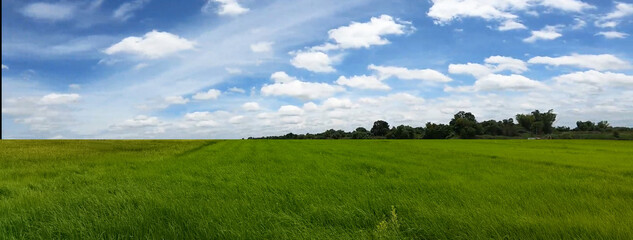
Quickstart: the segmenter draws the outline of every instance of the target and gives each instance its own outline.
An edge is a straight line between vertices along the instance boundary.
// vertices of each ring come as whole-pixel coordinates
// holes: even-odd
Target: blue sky
[[[560,115],[555,125],[573,126],[577,120],[608,120],[614,125],[633,127],[633,3],[628,1],[550,0],[477,0],[385,1],[363,0],[336,1],[220,0],[38,1],[2,0],[2,127],[4,138],[235,138],[293,133],[319,132],[332,128],[350,131],[359,126],[370,127],[374,120],[383,119],[394,125],[404,124],[420,126],[427,122],[448,122],[454,113],[461,110],[473,112],[479,120],[511,118],[517,113],[553,109]]]

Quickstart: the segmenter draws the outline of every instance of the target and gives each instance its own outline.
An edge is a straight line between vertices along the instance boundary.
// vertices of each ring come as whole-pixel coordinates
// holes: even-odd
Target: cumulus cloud
[[[129,131],[138,132],[142,132],[143,134],[152,135],[157,134],[164,133],[166,124],[161,121],[156,117],[152,117],[143,115],[139,115],[133,118],[125,120],[120,123],[111,125],[109,129],[116,132],[131,132]]]
[[[272,50],[272,48],[273,42],[257,42],[259,43],[251,44],[250,47],[251,51],[255,52],[256,53],[260,53],[271,52]]]
[[[492,70],[487,66],[481,64],[473,63],[468,63],[466,64],[450,64],[449,67],[449,73],[454,74],[465,74],[472,75],[476,77],[488,75],[488,74],[492,73]]]
[[[165,103],[169,105],[180,105],[187,104],[189,101],[189,99],[184,98],[181,96],[169,96],[171,97],[166,97],[164,100]]]
[[[523,39],[524,42],[533,43],[537,41],[538,40],[553,40],[559,38],[563,36],[560,32],[562,27],[560,26],[552,26],[548,25],[543,28],[543,29],[535,31],[531,31],[531,36],[527,38]]]
[[[527,64],[522,60],[509,57],[501,56],[492,56],[484,59],[485,65],[481,64],[474,63],[460,64],[449,64],[449,73],[454,74],[466,74],[471,75],[477,77],[482,77],[491,74],[505,71],[509,71],[513,73],[522,73],[528,70]]]
[[[547,87],[542,83],[517,74],[528,70],[527,64],[523,60],[502,56],[492,56],[484,60],[485,64],[468,63],[466,64],[453,64],[449,65],[449,72],[452,74],[468,74],[474,76],[476,80],[475,84],[471,86],[446,87],[444,91],[451,92],[466,92],[489,91],[503,91],[505,90],[520,91],[532,89],[544,89]],[[516,74],[506,75],[496,74],[506,70]]]
[[[633,3],[616,2],[615,9],[611,12],[598,18],[595,22],[595,26],[603,28],[614,28],[620,23],[621,19],[628,16],[633,15]]]
[[[633,76],[620,73],[606,72],[601,72],[593,70],[582,72],[577,72],[563,75],[555,77],[554,80],[561,83],[574,83],[587,84],[597,86],[602,86],[609,85],[618,86],[633,87]]]
[[[239,124],[243,123],[246,118],[243,116],[239,115],[237,116],[231,117],[228,122],[232,124]]]
[[[71,19],[74,15],[77,6],[63,2],[57,3],[36,2],[26,5],[21,11],[24,16],[39,20],[44,20],[55,21],[66,20]]]
[[[596,34],[604,37],[608,39],[623,39],[629,36],[629,34],[621,32],[613,31],[609,31],[605,32],[600,32]]]
[[[216,89],[211,89],[206,92],[202,92],[196,93],[193,97],[193,99],[198,100],[209,100],[216,99],[221,95],[221,91],[220,91]]]
[[[517,91],[535,89],[545,89],[546,85],[538,81],[533,80],[521,75],[515,75],[517,74],[508,75],[491,74],[478,78],[473,86],[460,86],[455,88],[451,87],[444,88],[446,92],[465,92],[488,91],[499,91],[510,90]]]
[[[288,96],[298,98],[303,100],[318,99],[329,97],[339,92],[344,91],[344,88],[324,83],[307,82],[301,81],[293,77],[289,76],[284,72],[277,72],[271,75],[271,79],[276,83],[262,86],[261,90],[263,96]]]
[[[610,20],[615,19],[619,19],[628,16],[633,15],[633,3],[616,2],[616,9],[605,16],[604,17],[603,19]]]
[[[528,70],[527,64],[522,60],[509,57],[501,56],[492,56],[484,60],[487,65],[493,72],[497,72],[508,71],[515,73],[522,73]]]
[[[215,127],[221,125],[216,121],[219,117],[215,115],[217,115],[210,112],[191,112],[193,113],[189,113],[185,114],[184,119],[184,123],[179,126],[185,128],[195,127],[199,128],[210,127]]]
[[[322,103],[323,108],[327,110],[332,109],[349,109],[353,107],[354,105],[350,99],[349,99],[329,98]]]
[[[62,94],[52,93],[42,97],[40,100],[40,103],[46,105],[51,105],[68,104],[76,102],[80,99],[80,95],[76,94]]]
[[[457,19],[466,18],[481,18],[487,20],[507,21],[519,18],[516,13],[521,12],[530,12],[539,7],[543,7],[553,9],[570,12],[580,12],[584,10],[594,8],[593,6],[578,0],[432,0],[432,6],[427,14],[429,17],[433,18],[436,24],[447,24]]]
[[[548,57],[538,56],[528,60],[529,63],[534,64],[543,64],[555,66],[568,66],[582,68],[592,69],[600,71],[607,70],[617,70],[630,69],[631,65],[627,62],[613,55],[609,54],[593,55],[589,55],[573,54],[573,55],[557,57]]]
[[[332,66],[333,60],[326,54],[322,52],[298,52],[295,56],[291,61],[291,64],[296,67],[319,73],[327,73],[336,71]]]
[[[330,39],[336,43],[336,47],[343,49],[352,48],[368,48],[374,45],[385,45],[391,43],[383,36],[392,35],[401,35],[413,30],[411,23],[398,20],[388,15],[382,15],[379,17],[372,17],[369,22],[361,23],[357,22],[353,22],[349,25],[330,30],[328,33]]]
[[[235,87],[232,87],[227,90],[230,92],[239,93],[243,93],[242,94],[246,93],[246,91],[244,89]]]
[[[349,78],[344,76],[340,76],[336,82],[337,84],[354,88],[364,89],[377,90],[390,90],[391,88],[375,76],[361,75],[363,76],[353,76]]]
[[[153,30],[153,31],[147,33],[142,37],[128,37],[106,49],[104,52],[109,55],[118,54],[130,54],[152,59],[162,58],[185,50],[189,50],[194,48],[195,43],[186,39],[170,33]]]
[[[246,111],[257,111],[261,109],[259,104],[256,102],[247,102],[242,105],[242,109]]]
[[[144,7],[150,0],[133,0],[135,1],[126,2],[122,4],[113,12],[112,17],[120,21],[126,21],[130,18],[134,16],[134,11],[136,11]]]
[[[278,111],[278,114],[282,116],[299,116],[304,114],[305,112],[304,110],[296,106],[290,105],[283,105],[285,106],[281,106]]]
[[[505,20],[498,28],[499,31],[505,31],[514,30],[527,29],[527,27],[521,23],[516,21],[512,19],[508,19],[510,20]]]
[[[437,71],[430,69],[409,69],[401,67],[385,66],[377,66],[372,64],[367,68],[376,72],[380,80],[387,79],[393,77],[404,80],[415,80],[435,82],[448,82],[452,81],[452,79]]]
[[[206,12],[210,12],[211,9],[214,9],[216,4],[219,4],[219,8],[216,11],[218,15],[222,15],[235,16],[243,14],[249,11],[249,9],[247,8],[242,7],[237,1],[238,0],[207,0],[207,3],[203,6],[202,11],[206,13]]]

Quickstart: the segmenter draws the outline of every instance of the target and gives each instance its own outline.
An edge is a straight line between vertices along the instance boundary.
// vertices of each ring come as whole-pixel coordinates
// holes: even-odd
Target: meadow
[[[633,239],[633,141],[570,140],[256,140],[200,141],[10,141],[0,141],[0,239]]]

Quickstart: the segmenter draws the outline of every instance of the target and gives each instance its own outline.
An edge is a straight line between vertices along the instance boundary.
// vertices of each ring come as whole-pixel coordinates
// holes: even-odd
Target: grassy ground
[[[260,239],[633,239],[633,141],[528,141],[524,140],[366,141],[254,141],[0,141],[0,239]]]

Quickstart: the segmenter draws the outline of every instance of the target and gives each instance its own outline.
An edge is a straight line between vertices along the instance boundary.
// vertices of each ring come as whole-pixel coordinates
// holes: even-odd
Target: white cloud
[[[214,8],[215,3],[219,3],[219,7],[217,10],[218,15],[224,15],[235,16],[243,14],[249,11],[249,9],[247,8],[242,7],[237,1],[238,0],[207,0],[207,3],[203,6],[202,11],[204,12],[208,12],[212,9]]]
[[[329,98],[323,102],[323,108],[327,110],[332,109],[349,109],[353,107],[354,105],[350,99],[349,99]]]
[[[553,40],[562,37],[561,30],[561,26],[552,26],[548,25],[543,28],[543,29],[531,32],[531,36],[523,40],[524,42],[533,43],[537,41],[538,40]]]
[[[247,102],[242,105],[242,109],[244,109],[246,111],[257,111],[261,109],[260,105],[256,102]]]
[[[138,10],[144,7],[144,5],[148,3],[151,0],[134,0],[132,1],[123,3],[113,12],[112,17],[120,21],[126,21],[130,18],[134,16],[133,12]]]
[[[189,101],[189,99],[184,98],[181,96],[169,96],[171,97],[166,97],[164,100],[166,104],[171,105],[180,105],[187,104]]]
[[[42,97],[39,102],[42,104],[47,105],[53,105],[68,104],[77,102],[80,98],[80,95],[76,94],[62,94],[52,93]]]
[[[74,15],[76,7],[77,6],[65,3],[51,3],[39,2],[37,3],[32,3],[23,8],[21,12],[23,15],[34,19],[55,21],[71,19]]]
[[[329,97],[337,93],[345,90],[339,86],[335,86],[325,83],[304,82],[288,75],[284,72],[277,72],[271,75],[271,79],[276,83],[268,85],[264,85],[261,89],[261,93],[265,96],[289,96],[305,100],[312,99],[319,99]]]
[[[543,83],[530,79],[521,75],[515,75],[517,74],[508,75],[491,74],[478,78],[473,86],[469,86],[449,87],[445,88],[445,91],[450,92],[465,92],[488,91],[503,91],[508,90],[517,91],[535,89],[544,89],[547,87]]]
[[[165,132],[165,128],[166,124],[161,121],[156,117],[152,117],[143,115],[139,115],[131,119],[124,120],[122,123],[111,125],[110,128],[111,131],[120,132],[126,132],[134,131],[134,132],[138,131],[148,135],[160,134]]]
[[[593,6],[578,0],[540,0],[540,5],[554,9],[557,9],[569,12],[580,12],[586,9],[591,9],[596,7]]]
[[[555,81],[562,83],[576,83],[587,84],[597,86],[603,86],[608,85],[633,87],[633,76],[620,73],[604,72],[600,72],[593,70],[582,72],[578,72],[562,75],[554,78]]]
[[[387,78],[395,77],[399,79],[408,80],[417,80],[435,82],[448,82],[452,81],[452,79],[437,71],[430,69],[409,69],[401,67],[385,66],[377,66],[372,64],[367,68],[376,72],[380,80],[389,79]]]
[[[331,66],[333,62],[331,58],[326,54],[322,52],[298,52],[295,57],[291,60],[291,64],[296,67],[319,73],[324,73],[335,72],[336,70]]]
[[[449,73],[454,74],[468,74],[474,76],[478,78],[491,74],[505,71],[509,71],[513,73],[520,73],[524,72],[528,70],[527,64],[522,60],[509,57],[501,56],[492,56],[485,59],[484,61],[486,64],[469,63],[465,64],[449,64]]]
[[[466,64],[450,64],[449,67],[449,73],[454,74],[467,74],[472,75],[476,77],[488,75],[488,74],[492,73],[492,70],[487,66],[480,64],[472,63],[468,63]]]
[[[512,19],[510,19],[505,21],[498,27],[499,32],[500,31],[518,30],[521,29],[527,29],[527,27],[521,23],[516,21]]]
[[[228,89],[228,91],[236,93],[241,93],[243,94],[247,92],[244,89],[235,87],[232,87]]]
[[[229,121],[229,123],[234,124],[239,124],[243,123],[246,118],[244,116],[238,115],[240,116],[235,116],[230,118]]]
[[[522,60],[509,57],[501,56],[492,56],[484,60],[484,61],[488,66],[494,72],[510,71],[514,73],[520,73],[524,72],[528,70],[527,64]]]
[[[604,20],[609,20],[618,19],[631,15],[633,15],[633,3],[630,3],[616,2],[616,9],[602,18]]]
[[[195,43],[179,36],[166,32],[159,32],[155,30],[147,33],[142,37],[128,37],[106,49],[104,52],[109,55],[118,54],[120,53],[137,55],[143,57],[153,59],[165,57],[181,51],[193,49],[195,44]]]
[[[209,100],[216,99],[221,95],[221,91],[220,91],[216,89],[211,89],[206,92],[202,92],[196,93],[193,97],[193,99],[198,100]]]
[[[594,23],[596,27],[605,28],[615,28],[618,24],[618,22],[614,21],[597,21]]]
[[[585,20],[578,18],[576,18],[574,19],[575,23],[572,27],[573,30],[578,30],[583,28],[587,25],[586,21],[583,21]]]
[[[447,24],[454,20],[464,18],[482,18],[486,20],[494,20],[505,21],[519,18],[517,17],[516,12],[535,13],[534,9],[541,7],[571,12],[580,12],[586,9],[594,8],[593,6],[578,0],[432,0],[433,5],[427,14],[429,17],[433,18],[436,24]]]
[[[251,44],[250,47],[251,51],[255,52],[256,53],[260,53],[271,52],[272,50],[272,48],[273,42],[257,42],[259,43]]]
[[[285,106],[281,106],[278,111],[278,114],[282,116],[299,116],[304,114],[305,112],[304,110],[296,106],[290,105],[283,105]]]
[[[4,70],[8,70],[9,68],[9,67],[3,64],[2,65],[1,69]]]
[[[270,78],[276,83],[290,83],[288,82],[298,81],[298,79],[294,77],[288,75],[287,73],[283,72],[276,72],[272,74]]]
[[[593,55],[588,55],[574,54],[569,56],[554,57],[548,57],[538,56],[531,59],[528,62],[532,64],[545,64],[555,66],[569,66],[581,68],[585,68],[597,70],[601,71],[604,70],[617,70],[630,69],[631,65],[627,62],[613,55],[609,54]]]
[[[600,32],[596,34],[604,37],[608,39],[621,39],[625,38],[629,36],[629,34],[621,32],[613,31],[608,31],[606,32]]]
[[[344,76],[340,76],[336,82],[337,84],[354,88],[364,89],[379,90],[388,90],[392,89],[375,76],[361,75],[363,76],[353,76],[349,78]]]
[[[333,29],[328,32],[329,38],[336,42],[337,46],[343,49],[352,48],[368,48],[373,45],[382,45],[389,44],[389,41],[382,36],[391,35],[401,35],[406,33],[412,31],[411,23],[400,21],[388,15],[381,15],[379,18],[372,17],[369,22],[363,23],[353,22],[349,25]]]
[[[230,74],[241,74],[242,72],[243,71],[239,68],[226,67],[225,70]]]

